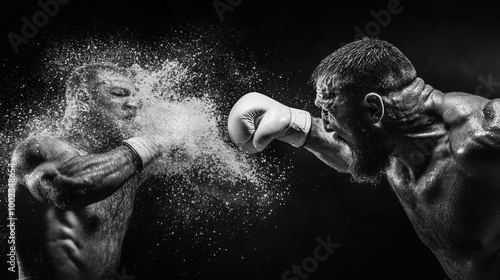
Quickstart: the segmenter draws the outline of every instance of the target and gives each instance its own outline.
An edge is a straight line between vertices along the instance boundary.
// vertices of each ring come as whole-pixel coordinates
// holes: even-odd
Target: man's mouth
[[[346,140],[342,137],[335,131],[334,131],[332,135],[332,138],[338,142],[344,144],[346,144],[347,146],[347,144]]]
[[[123,118],[123,119],[128,121],[133,120],[136,116],[138,114],[134,113],[128,113],[130,114],[126,114]]]

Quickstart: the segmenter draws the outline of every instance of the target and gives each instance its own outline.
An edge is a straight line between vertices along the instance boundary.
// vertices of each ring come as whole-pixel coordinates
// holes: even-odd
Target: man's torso
[[[24,185],[17,185],[17,198],[21,202],[16,213],[18,220],[18,240],[17,249],[22,275],[28,276],[28,279],[58,279],[54,277],[64,277],[61,279],[106,279],[111,277],[110,272],[118,266],[120,258],[122,242],[131,217],[137,184],[135,178],[126,183],[109,197],[74,211],[67,211],[37,200]],[[81,155],[86,153],[80,150]]]
[[[482,135],[483,111],[478,109],[483,105],[477,105],[466,109],[458,108],[460,121],[457,126],[450,128],[445,136],[436,141],[433,153],[427,157],[421,174],[414,175],[407,166],[397,159],[393,160],[387,173],[388,179],[415,228],[420,238],[434,253],[448,274],[456,279],[498,279],[500,275],[500,185],[499,176],[492,176],[490,172],[473,167],[481,165],[481,158],[476,156],[495,151],[498,147],[483,145]],[[475,102],[475,97],[469,98],[463,102]],[[478,103],[484,104],[484,100],[478,100]],[[477,142],[482,145],[479,150]]]

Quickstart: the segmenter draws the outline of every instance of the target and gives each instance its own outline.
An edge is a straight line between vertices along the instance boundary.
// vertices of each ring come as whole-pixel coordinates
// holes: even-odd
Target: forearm
[[[349,172],[349,164],[351,153],[348,146],[332,138],[332,133],[328,133],[323,129],[322,120],[317,118],[313,118],[310,134],[304,147],[328,165],[340,172]]]
[[[38,179],[37,189],[43,199],[50,203],[63,208],[78,208],[95,202],[104,199],[112,194],[135,174],[137,170],[132,151],[126,147],[119,147],[107,153],[95,155],[76,156],[65,161],[59,165],[42,167],[41,173]]]

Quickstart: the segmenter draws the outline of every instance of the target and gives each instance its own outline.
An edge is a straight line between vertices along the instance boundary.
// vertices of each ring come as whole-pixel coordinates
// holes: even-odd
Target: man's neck
[[[441,91],[435,89],[431,86],[424,83],[422,79],[418,78],[409,89],[415,91],[412,93],[420,96],[419,103],[415,106],[420,106],[420,110],[416,110],[415,125],[394,137],[394,142],[392,157],[400,161],[409,168],[411,173],[418,177],[426,168],[435,151],[433,151],[442,138],[447,136],[448,131],[443,120],[442,113],[440,109],[443,95]]]
[[[123,135],[118,130],[97,124],[90,123],[82,121],[76,121],[65,126],[62,134],[63,138],[77,146],[81,149],[91,153],[99,153],[106,152],[120,145],[123,139]]]
[[[437,145],[442,142],[443,137],[447,137],[447,131],[445,128],[443,122],[439,123],[435,123],[431,126],[411,134],[405,135],[397,138],[393,151],[392,156],[400,161],[409,168],[416,178],[426,169],[431,160],[435,155]]]

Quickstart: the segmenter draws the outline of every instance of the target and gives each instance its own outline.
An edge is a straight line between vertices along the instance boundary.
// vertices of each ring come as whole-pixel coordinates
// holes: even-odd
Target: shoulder
[[[487,102],[482,111],[483,115],[483,125],[486,130],[495,132],[499,132],[500,124],[500,99],[495,99],[488,102]]]
[[[471,132],[472,139],[474,139],[476,148],[482,148],[488,151],[495,152],[497,156],[500,149],[500,99],[495,99],[487,102],[482,109],[480,116],[477,121],[471,125],[472,134]]]
[[[489,100],[475,95],[462,92],[450,92],[448,93],[441,93],[438,103],[439,103],[438,107],[443,120],[448,127],[453,128],[468,124],[472,121],[482,118],[482,111],[485,105]]]
[[[496,150],[500,149],[500,102],[499,98],[494,100],[489,100],[481,104],[481,107],[477,114],[471,115],[471,118],[468,123],[467,129],[469,137],[471,140],[472,148],[478,149],[479,148],[484,148],[490,150]]]
[[[32,136],[17,144],[13,152],[11,160],[11,165],[18,170],[31,170],[42,163],[48,161],[52,160],[62,153],[67,150],[71,150],[71,146],[66,142],[56,137],[50,136]]]
[[[447,136],[449,141],[450,149],[453,154],[462,156],[462,154],[470,149],[471,140],[482,130],[483,124],[483,110],[488,101],[487,99],[470,94],[459,92],[450,92],[448,93],[441,93],[435,102],[438,114],[441,119],[447,131]]]
[[[466,115],[463,121],[463,126],[459,127],[452,131],[453,138],[452,147],[458,160],[470,170],[474,169],[478,171],[489,173],[493,172],[496,173],[500,168],[500,100],[481,100],[472,105],[464,105],[467,106],[474,106],[474,110],[469,114]]]

